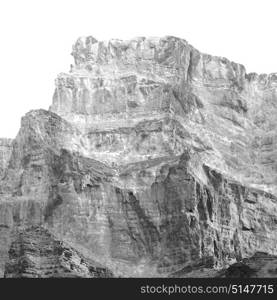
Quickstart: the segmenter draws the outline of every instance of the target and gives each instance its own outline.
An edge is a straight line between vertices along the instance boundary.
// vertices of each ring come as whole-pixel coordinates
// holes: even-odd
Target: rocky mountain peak
[[[128,150],[127,139],[123,137],[123,142],[118,143],[117,138],[106,156],[97,142],[89,148],[90,156],[109,164],[131,160],[139,161],[143,157],[153,158],[163,155],[181,155],[183,147],[188,146],[201,154],[203,161],[211,167],[234,179],[238,178],[245,184],[276,193],[276,176],[273,171],[275,163],[270,159],[276,140],[273,133],[276,126],[275,107],[276,92],[275,83],[276,79],[274,74],[267,75],[247,74],[243,66],[221,57],[217,57],[201,53],[182,39],[170,36],[159,38],[149,38],[141,37],[125,41],[120,40],[98,41],[91,36],[84,38],[79,38],[72,48],[75,64],[70,73],[63,73],[58,76],[51,110],[86,132],[85,144],[89,144],[102,136],[102,132],[109,132],[114,136],[118,136],[115,131],[121,132],[137,128],[146,120],[151,128],[160,128],[163,136],[162,140],[156,141],[159,145],[152,145],[156,150],[152,151],[148,148],[130,155],[135,149]],[[178,138],[180,131],[187,139]],[[164,136],[164,130],[168,130],[172,134]],[[273,146],[264,151],[268,142]],[[141,146],[145,143],[137,140]],[[169,136],[174,142],[169,142]]]

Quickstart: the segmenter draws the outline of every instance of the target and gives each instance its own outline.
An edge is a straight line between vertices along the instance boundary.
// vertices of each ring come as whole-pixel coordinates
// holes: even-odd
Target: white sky
[[[244,64],[248,72],[266,73],[277,72],[277,41],[276,37],[277,7],[277,0],[136,0],[47,0],[43,1],[33,0],[2,0],[0,4],[0,55],[1,59],[0,68],[0,82],[1,86],[0,101],[0,137],[15,137],[20,125],[20,118],[31,109],[43,108],[47,109],[51,103],[54,89],[54,79],[58,73],[68,71],[73,59],[70,55],[72,45],[78,36],[92,35],[98,40],[114,38],[126,39],[138,36],[157,36],[172,35],[183,38],[200,51],[214,55],[224,56],[231,60]]]

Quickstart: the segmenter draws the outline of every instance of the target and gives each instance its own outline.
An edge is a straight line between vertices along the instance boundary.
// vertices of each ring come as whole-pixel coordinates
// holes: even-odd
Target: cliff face
[[[2,177],[3,173],[3,171],[6,167],[8,163],[12,149],[12,139],[2,138],[0,138],[0,178]]]
[[[57,277],[90,278],[98,278],[113,277],[113,275],[110,271],[96,263],[85,258],[73,249],[65,245],[63,242],[55,240],[53,236],[46,230],[40,227],[31,227],[21,232],[19,232],[9,251],[9,260],[5,269],[5,278],[53,278]]]
[[[215,57],[200,53],[185,41],[172,37],[147,39],[143,38],[127,41],[114,40],[107,42],[97,42],[91,37],[78,39],[73,49],[75,64],[70,73],[58,76],[51,110],[77,126],[83,131],[87,150],[91,156],[102,161],[120,163],[126,163],[174,154],[178,155],[182,153],[184,146],[188,146],[201,154],[203,161],[214,169],[246,184],[276,193],[276,155],[275,151],[276,139],[275,133],[276,125],[276,96],[277,74],[266,75],[246,74],[243,66],[229,61],[225,58]],[[157,123],[164,124],[163,129],[152,131],[157,127]],[[139,131],[145,131],[142,137],[138,135]],[[144,129],[143,124],[147,124]]]
[[[202,54],[183,40],[172,37],[158,38],[139,38],[128,41],[97,42],[93,37],[79,39],[73,47],[74,65],[69,73],[63,73],[58,76],[52,105],[49,111],[42,110],[32,111],[22,118],[21,128],[12,145],[11,157],[0,182],[0,269],[10,276],[19,276],[21,255],[13,254],[22,235],[35,240],[39,250],[41,243],[32,227],[40,228],[81,255],[102,265],[116,276],[185,276],[200,269],[216,276],[217,269],[225,269],[231,264],[261,252],[276,256],[277,203],[276,192],[276,99],[277,75],[246,74],[244,67],[219,57]],[[43,263],[27,274],[47,276]],[[78,276],[90,276],[87,267]],[[57,269],[56,265],[51,265],[51,270]]]

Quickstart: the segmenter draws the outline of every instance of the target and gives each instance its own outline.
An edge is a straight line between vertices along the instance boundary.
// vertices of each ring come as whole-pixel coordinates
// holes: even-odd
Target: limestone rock
[[[248,258],[244,258],[226,268],[224,268],[219,271],[214,268],[211,260],[204,260],[194,264],[188,266],[174,273],[170,274],[170,277],[199,278],[214,278],[212,277],[221,278],[276,278],[277,274],[277,256],[262,252],[256,252],[254,255]]]
[[[89,155],[94,158],[109,163],[126,163],[170,154],[180,155],[186,145],[202,153],[202,159],[211,167],[248,185],[276,193],[276,139],[275,135],[276,121],[276,96],[277,74],[265,75],[247,74],[243,66],[221,57],[215,57],[201,53],[184,40],[169,36],[162,38],[137,38],[129,41],[113,40],[105,42],[98,42],[92,37],[80,38],[72,48],[75,64],[70,73],[63,73],[58,76],[52,105],[50,109],[75,125],[82,130]],[[165,124],[161,129],[162,134],[157,133],[147,134],[148,128],[157,127],[157,124]],[[137,135],[142,124],[147,124],[146,133],[141,136]]]
[[[13,243],[9,252],[9,261],[5,269],[5,278],[37,278],[66,277],[97,278],[114,277],[110,271],[96,263],[85,258],[73,249],[67,246],[62,242],[54,239],[48,231],[40,227],[31,227],[22,232],[18,233],[18,237]]]
[[[261,252],[256,252],[255,255],[249,258],[246,258],[241,261],[230,266],[227,270],[221,271],[219,275],[220,277],[235,278],[277,278],[277,256],[271,255]]]
[[[83,256],[104,266],[115,276],[204,276],[202,269],[210,276],[218,276],[217,272],[260,252],[277,256],[277,213],[276,158],[277,75],[247,74],[243,66],[222,58],[201,53],[183,40],[174,37],[154,38],[137,38],[129,41],[113,40],[105,42],[89,37],[77,39],[72,52],[75,62],[70,72],[58,75],[52,104],[49,111],[37,110],[27,113],[22,119],[20,131],[12,144],[11,155],[0,184],[0,274],[18,274],[16,270],[21,258],[17,255],[9,257],[23,235],[24,245],[33,237],[38,246],[41,242],[32,228],[44,228],[52,238],[66,244],[78,257]],[[47,275],[42,264],[27,266],[34,276]],[[78,276],[90,276],[87,270],[78,270]]]
[[[0,138],[0,179],[3,175],[4,169],[5,169],[8,163],[12,149],[12,141],[14,140],[5,138]]]

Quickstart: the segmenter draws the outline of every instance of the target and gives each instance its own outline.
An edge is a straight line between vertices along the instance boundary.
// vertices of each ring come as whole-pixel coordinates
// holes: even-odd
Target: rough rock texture
[[[174,273],[170,274],[170,277],[184,277],[188,278],[192,277],[197,278],[211,278],[215,277],[220,278],[277,278],[277,256],[272,255],[262,252],[256,252],[252,257],[242,259],[226,268],[219,270],[212,267],[213,266],[212,261],[203,261],[186,267]]]
[[[270,278],[272,277],[277,278],[277,256],[269,255],[266,253],[261,252],[257,252],[255,255],[249,258],[246,258],[239,262],[232,265],[226,270],[219,272],[219,277],[236,278],[252,278],[263,277]]]
[[[9,160],[11,154],[12,148],[12,141],[14,140],[5,138],[0,138],[0,179],[2,176],[3,170],[5,169]]]
[[[199,52],[183,40],[174,37],[156,38],[139,38],[128,41],[113,40],[106,42],[97,42],[93,37],[79,38],[73,48],[75,63],[70,73],[63,73],[58,76],[51,110],[77,126],[84,133],[85,149],[93,157],[105,162],[124,163],[138,161],[170,154],[181,154],[185,144],[201,153],[202,158],[210,167],[242,182],[272,192],[276,190],[276,121],[276,96],[277,74],[266,75],[246,74],[244,67],[220,57],[213,57]]]
[[[38,278],[59,277],[94,278],[113,277],[113,274],[108,270],[94,262],[86,259],[72,248],[67,246],[63,242],[55,240],[49,232],[43,228],[39,227],[31,227],[19,233],[15,241],[13,242],[9,251],[9,261],[6,266],[4,277],[9,278]]]
[[[52,106],[49,111],[41,110],[31,111],[22,118],[21,128],[13,143],[10,161],[4,171],[0,187],[0,270],[8,272],[11,264],[8,254],[18,242],[18,235],[32,226],[42,226],[56,240],[67,243],[75,251],[110,269],[114,276],[196,276],[201,268],[216,277],[217,271],[259,252],[277,256],[277,202],[276,175],[277,75],[247,74],[243,66],[222,58],[200,53],[185,41],[174,37],[156,38],[138,38],[128,41],[113,40],[101,43],[90,37],[78,39],[73,48],[75,63],[70,72],[58,75]]]

